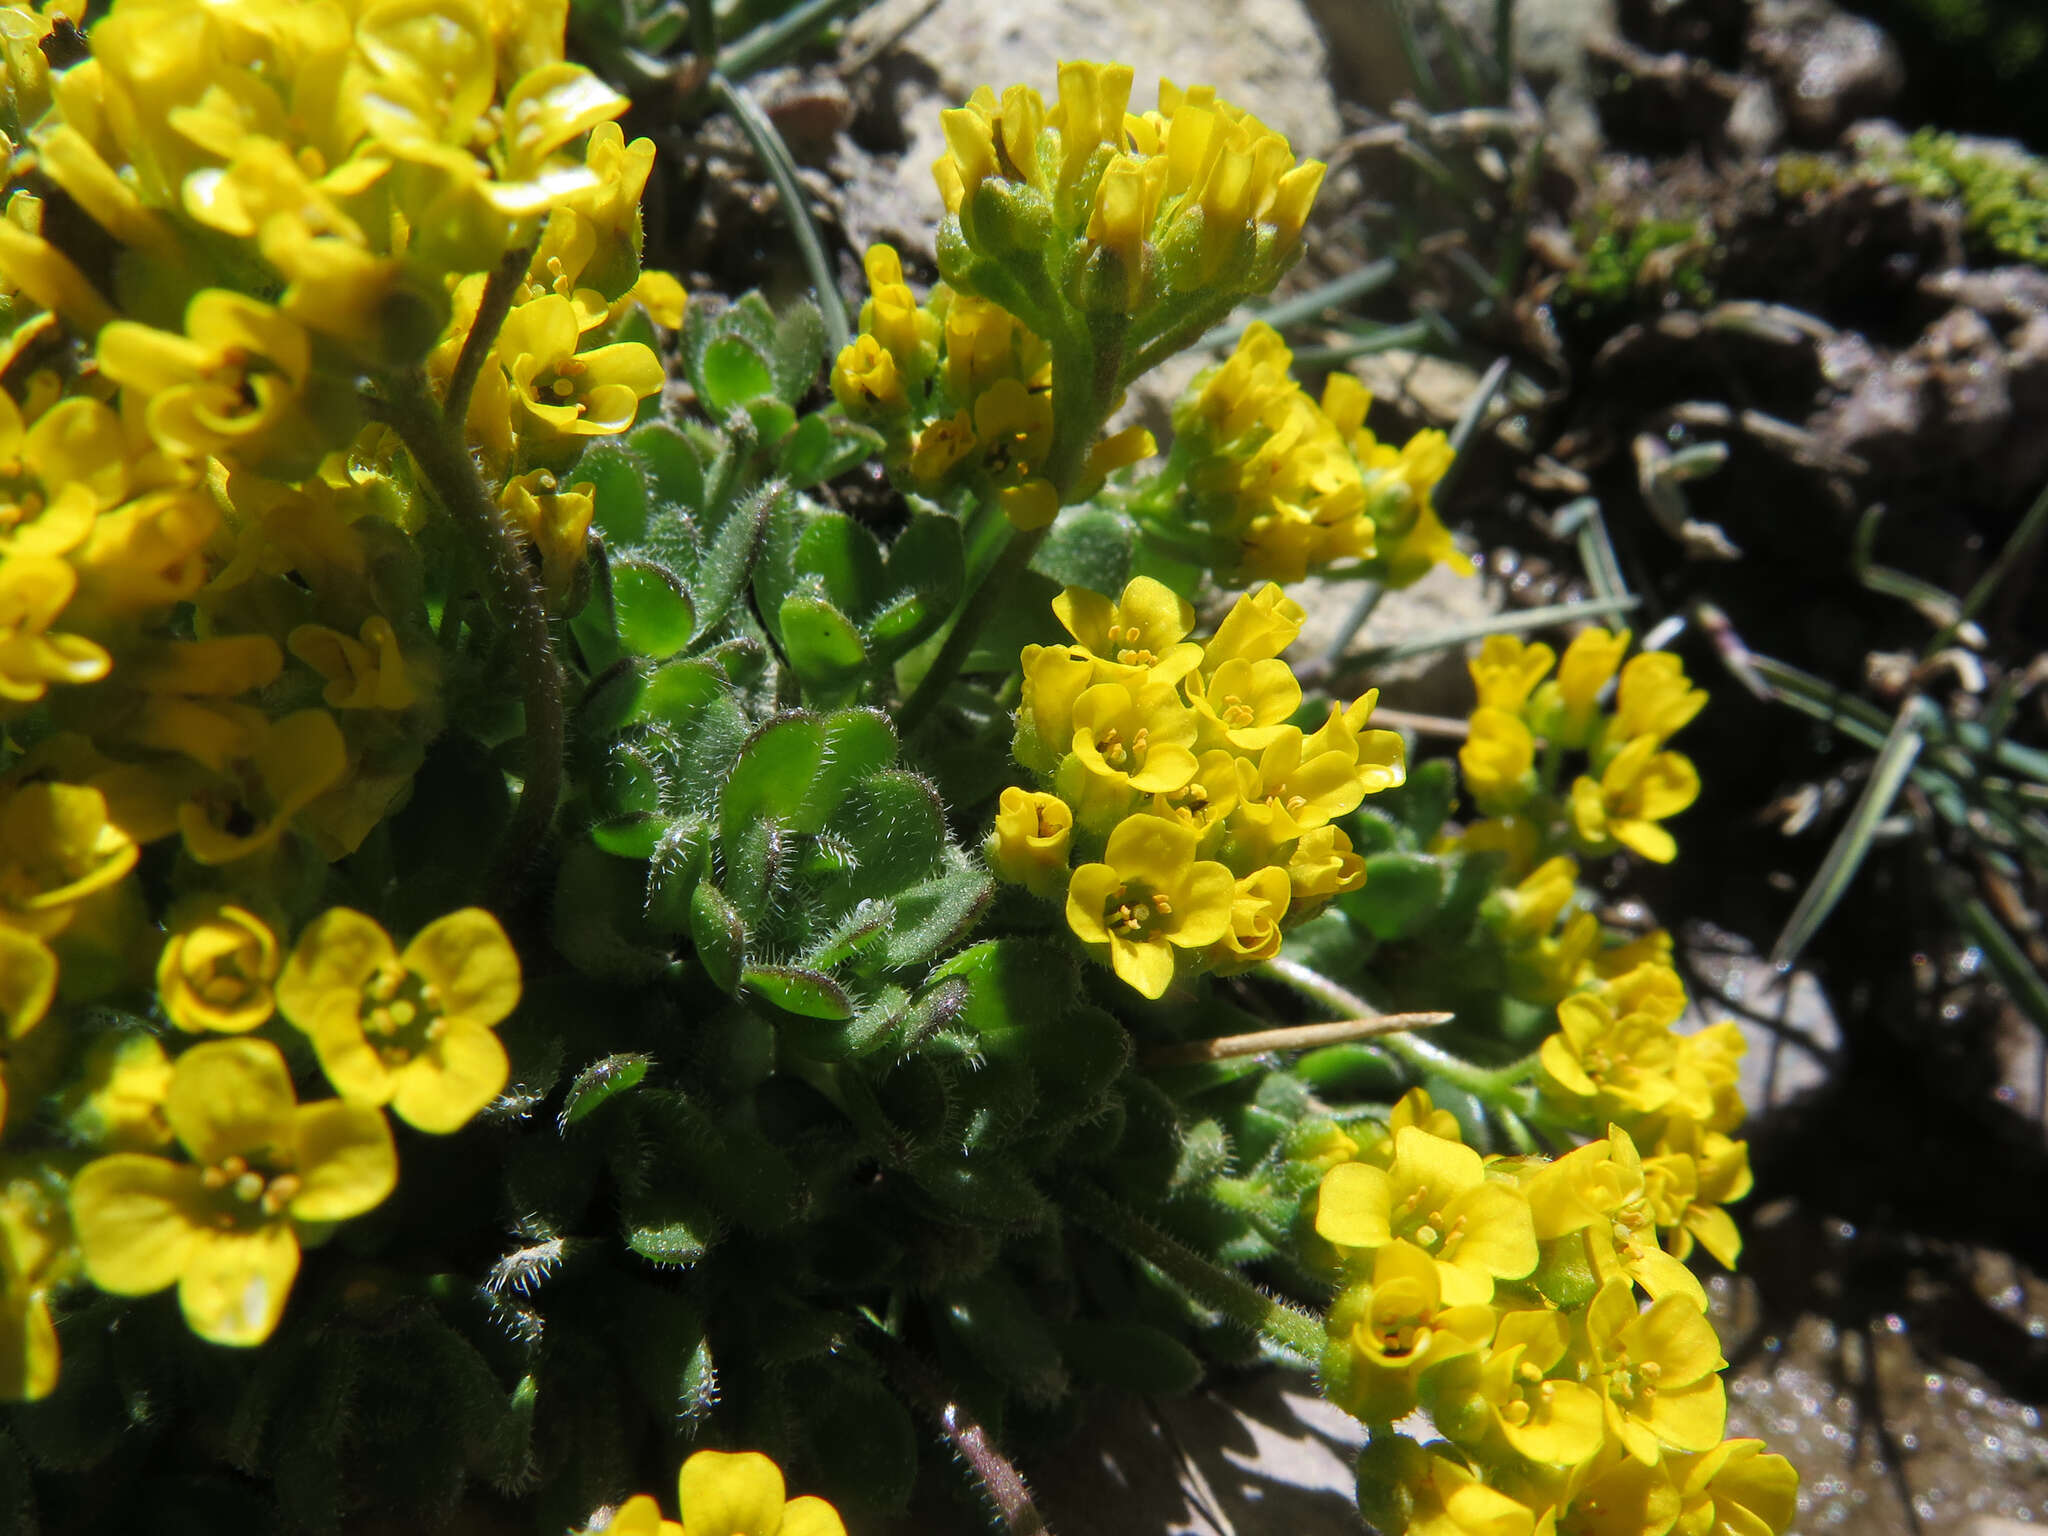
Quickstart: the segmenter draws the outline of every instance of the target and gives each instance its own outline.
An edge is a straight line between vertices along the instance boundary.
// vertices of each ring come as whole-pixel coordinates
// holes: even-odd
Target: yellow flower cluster
[[[1468,793],[1487,820],[1467,834],[1467,846],[1505,849],[1517,872],[1560,843],[1597,857],[1624,848],[1656,863],[1670,862],[1678,845],[1661,823],[1689,807],[1699,794],[1699,778],[1690,760],[1664,745],[1704,707],[1708,695],[1689,684],[1679,658],[1667,652],[1642,652],[1623,664],[1631,634],[1594,628],[1577,635],[1560,660],[1550,646],[1509,636],[1490,636],[1470,666],[1478,697],[1459,759]],[[1585,766],[1564,794],[1558,780],[1564,752],[1584,753]],[[1599,700],[1619,672],[1611,710],[1603,710]]]
[[[1375,1428],[1360,1465],[1361,1506],[1377,1526],[1433,1536],[1531,1536],[1540,1531],[1632,1536],[1725,1530],[1779,1536],[1796,1508],[1797,1473],[1755,1440],[1727,1440],[1723,1358],[1700,1285],[1672,1247],[1687,1232],[1682,1154],[1642,1156],[1626,1128],[1555,1159],[1484,1157],[1461,1141],[1455,1121],[1417,1089],[1394,1108],[1385,1133],[1327,1171],[1317,1194],[1314,1229],[1338,1256],[1345,1287],[1329,1313],[1323,1382],[1331,1398]],[[1421,1406],[1443,1439],[1422,1445],[1390,1427]]]
[[[1454,544],[1432,505],[1431,492],[1451,465],[1452,452],[1442,431],[1421,431],[1400,448],[1379,441],[1364,424],[1371,396],[1348,372],[1331,373],[1319,405],[1293,380],[1289,350],[1274,329],[1257,321],[1247,328],[1230,358],[1199,375],[1174,408],[1176,466],[1185,485],[1172,516],[1201,527],[1221,541],[1220,560],[1241,580],[1297,581],[1310,571],[1339,568],[1397,587],[1408,586],[1441,562],[1469,576],[1474,568]]]
[[[590,1527],[592,1535],[600,1528],[608,1536],[845,1536],[845,1525],[833,1505],[817,1496],[787,1497],[783,1473],[770,1458],[758,1452],[729,1453],[706,1449],[693,1454],[683,1463],[678,1478],[679,1521],[665,1518],[654,1495],[637,1494],[611,1513],[608,1524]]]
[[[267,922],[233,901],[203,896],[174,908],[156,967],[158,1005],[176,1030],[238,1037],[202,1040],[170,1058],[153,1035],[124,1035],[89,1063],[71,1122],[80,1137],[108,1151],[78,1171],[68,1201],[77,1244],[49,1241],[35,1273],[3,1267],[18,1241],[0,1245],[0,1296],[21,1291],[25,1306],[0,1320],[10,1342],[36,1360],[41,1391],[55,1384],[58,1363],[44,1299],[50,1286],[78,1271],[103,1291],[138,1296],[176,1285],[187,1324],[200,1337],[231,1346],[261,1343],[278,1324],[299,1263],[301,1229],[358,1215],[380,1203],[396,1184],[397,1158],[384,1107],[425,1133],[455,1131],[502,1091],[510,1066],[493,1030],[516,1007],[522,986],[518,958],[497,920],[477,908],[456,912],[427,925],[401,953],[374,920],[344,908],[330,909],[307,927],[287,960]],[[301,1105],[279,1046],[253,1034],[279,1013],[307,1038],[338,1098]],[[8,1206],[0,1201],[0,1229],[12,1236]]]
[[[626,100],[562,54],[566,5],[470,0],[122,0],[81,35],[82,6],[0,7],[0,117],[11,178],[0,233],[0,713],[10,731],[0,765],[0,1124],[12,1171],[0,1203],[0,1393],[41,1396],[58,1374],[46,1297],[78,1277],[125,1295],[176,1285],[193,1330],[220,1343],[255,1343],[274,1328],[298,1263],[298,1230],[366,1211],[388,1193],[397,1166],[383,1106],[428,1133],[455,1130],[502,1089],[508,1066],[492,1029],[518,1001],[519,964],[494,919],[473,910],[431,924],[402,954],[367,917],[311,910],[322,864],[353,852],[402,798],[442,717],[437,643],[418,543],[431,504],[396,429],[369,418],[358,390],[408,378],[466,399],[467,444],[555,599],[569,596],[592,514],[591,489],[564,481],[584,441],[625,428],[664,381],[647,322],[678,324],[683,294],[672,278],[639,270],[639,201],[654,151],[613,124]],[[168,1032],[231,1034],[172,1053],[153,1035],[68,1028],[67,1007],[125,997],[141,1013],[151,992]],[[103,1152],[63,1191],[75,1159],[4,1119],[5,1096],[57,1105],[72,1142]],[[277,1013],[307,1035],[338,1098],[303,1105],[270,1032]],[[465,348],[494,273],[510,311],[488,347]],[[163,856],[148,890],[176,892],[167,910],[152,911],[136,866],[153,844]]]
[[[1043,787],[1005,789],[987,851],[997,874],[1050,899],[1064,899],[1067,922],[1083,943],[1144,997],[1161,997],[1178,973],[1243,970],[1277,954],[1283,929],[1363,882],[1365,866],[1335,821],[1359,806],[1364,796],[1405,782],[1404,747],[1397,733],[1367,728],[1377,695],[1369,692],[1308,731],[1292,723],[1303,702],[1300,684],[1280,655],[1298,636],[1305,614],[1273,584],[1240,598],[1207,642],[1193,642],[1193,608],[1164,585],[1141,576],[1116,599],[1070,587],[1053,604],[1071,644],[1026,647],[1014,754]]]
[[[848,414],[883,431],[891,465],[923,494],[940,495],[963,489],[998,501],[1012,525],[1024,532],[1050,525],[1062,504],[1059,491],[1043,474],[1054,433],[1051,353],[1045,342],[998,305],[938,282],[923,306],[905,282],[899,257],[891,247],[877,244],[864,258],[872,294],[860,313],[861,331],[839,354],[830,377],[835,396]],[[1150,432],[1132,426],[1094,444],[1076,495],[1093,490],[1109,474],[1157,451]]]
[[[966,247],[997,259],[1021,252],[1040,276],[1036,287],[1079,296],[1081,308],[1133,316],[1219,290],[1227,294],[1269,285],[1297,249],[1302,226],[1325,174],[1321,161],[1298,162],[1285,138],[1204,86],[1184,89],[1162,79],[1156,111],[1129,112],[1133,72],[1128,65],[1070,61],[1058,65],[1056,101],[1051,107],[1029,86],[977,89],[964,106],[941,115],[948,149],[933,171]],[[1003,286],[1018,285],[1018,313],[1049,298],[1010,270]]]

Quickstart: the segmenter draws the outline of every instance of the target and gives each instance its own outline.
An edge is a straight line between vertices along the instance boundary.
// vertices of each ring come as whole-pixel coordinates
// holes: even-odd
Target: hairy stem
[[[1488,1102],[1499,1100],[1531,1079],[1538,1065],[1535,1052],[1498,1068],[1481,1068],[1417,1036],[1404,1033],[1384,1035],[1378,1043],[1417,1070],[1434,1074]],[[1367,1001],[1314,969],[1281,956],[1266,962],[1261,970],[1312,1000],[1350,1017],[1372,1016],[1380,1012]]]
[[[971,581],[963,592],[952,627],[939,652],[897,715],[898,730],[906,738],[926,719],[959,674],[978,637],[982,623],[1004,587],[1020,579],[1046,534],[1043,529],[1011,536],[1003,550],[978,581]],[[990,600],[983,601],[983,592],[991,593]]]
[[[1322,1320],[1264,1293],[1240,1275],[1207,1260],[1088,1182],[1078,1179],[1060,1186],[1060,1201],[1076,1219],[1132,1255],[1147,1262],[1188,1293],[1198,1304],[1220,1313],[1240,1327],[1312,1364],[1321,1357],[1326,1337]]]
[[[449,380],[442,413],[457,433],[462,432],[474,387],[526,275],[534,253],[534,245],[530,243],[506,252],[487,279],[476,313]]]
[[[973,1473],[1009,1536],[1051,1536],[1049,1528],[1032,1500],[1025,1479],[1012,1462],[996,1449],[989,1434],[948,1391],[942,1381],[917,1355],[878,1326],[865,1336],[865,1346],[879,1359],[892,1381],[934,1420],[945,1439]]]
[[[459,440],[460,423],[443,415],[423,375],[414,370],[389,381],[385,417],[409,450],[420,475],[486,571],[492,601],[506,627],[520,682],[525,716],[526,771],[517,809],[508,826],[497,884],[500,902],[508,904],[549,831],[561,790],[565,733],[561,672],[554,654],[543,590],[523,548],[483,486],[474,462]]]

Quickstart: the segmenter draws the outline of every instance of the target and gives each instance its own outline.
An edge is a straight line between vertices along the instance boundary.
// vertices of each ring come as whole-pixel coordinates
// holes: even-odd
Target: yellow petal
[[[71,1188],[71,1209],[87,1274],[98,1288],[118,1295],[144,1295],[176,1282],[201,1231],[193,1217],[201,1192],[199,1169],[144,1154],[119,1153],[96,1160],[80,1171]]]
[[[395,1113],[419,1130],[433,1134],[447,1134],[459,1129],[500,1093],[509,1075],[509,1063],[504,1047],[490,1028],[451,1017],[444,1019],[445,1032],[397,1074],[391,1104]]]
[[[1119,978],[1148,999],[1156,999],[1163,995],[1173,979],[1175,964],[1171,947],[1161,937],[1134,943],[1119,932],[1110,935],[1112,966]]]
[[[1392,1183],[1386,1172],[1363,1163],[1345,1163],[1331,1169],[1324,1177],[1319,1192],[1315,1225],[1317,1233],[1331,1243],[1348,1247],[1371,1248],[1390,1243],[1392,1236],[1389,1219],[1392,1206]]]
[[[836,1509],[824,1499],[813,1496],[803,1496],[790,1500],[785,1506],[779,1536],[846,1536],[846,1528]]]
[[[356,1216],[380,1204],[396,1185],[397,1157],[390,1130],[380,1109],[329,1100],[299,1107],[293,1122],[296,1171],[302,1186],[290,1204],[291,1214],[299,1220],[329,1222]]]
[[[193,1245],[179,1283],[179,1301],[188,1326],[197,1336],[222,1345],[251,1346],[267,1340],[280,1318],[299,1265],[300,1247],[289,1221],[276,1220],[244,1232],[206,1232]]]
[[[291,1023],[311,1034],[340,1021],[353,1025],[359,1015],[363,988],[380,967],[393,965],[399,956],[390,938],[373,919],[351,909],[337,906],[321,914],[302,932],[275,985],[277,1004]]]
[[[783,1476],[772,1460],[757,1452],[725,1453],[706,1450],[687,1458],[679,1473],[679,1502],[686,1536],[778,1536],[783,1517],[786,1490]]]
[[[59,1341],[49,1307],[42,1294],[11,1292],[0,1298],[0,1401],[35,1401],[48,1395],[57,1385],[60,1364]]]
[[[276,1046],[260,1038],[207,1041],[189,1048],[177,1058],[165,1105],[166,1118],[179,1140],[198,1163],[213,1164],[229,1156],[290,1147],[296,1099],[285,1060]]]
[[[471,907],[439,918],[420,931],[401,955],[401,963],[441,992],[440,1006],[447,1017],[486,1026],[495,1025],[515,1009],[521,993],[521,974],[517,955],[497,919],[484,909]]]

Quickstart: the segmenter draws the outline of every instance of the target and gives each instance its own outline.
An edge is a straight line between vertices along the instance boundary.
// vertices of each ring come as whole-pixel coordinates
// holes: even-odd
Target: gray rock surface
[[[1885,111],[1904,87],[1904,68],[1895,45],[1875,23],[1851,15],[1826,0],[1764,0],[1757,8],[1749,43],[1752,57],[1774,84],[1794,141],[1811,146],[1828,145],[1850,122]]]

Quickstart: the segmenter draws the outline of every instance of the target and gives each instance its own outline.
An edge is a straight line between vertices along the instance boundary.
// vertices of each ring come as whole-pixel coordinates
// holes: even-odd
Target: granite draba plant
[[[1129,68],[1064,64],[1054,104],[1019,86],[947,113],[940,285],[919,297],[887,249],[871,250],[860,334],[829,366],[817,309],[698,296],[642,262],[639,204],[654,148],[616,126],[625,98],[561,52],[567,0],[123,0],[93,17],[66,1],[0,7],[8,186],[0,233],[0,1396],[0,1506],[11,1529],[300,1531],[482,1519],[538,1531],[825,1536],[907,1502],[921,1463],[1025,1529],[1029,1499],[1000,1453],[1073,1428],[1084,1383],[1185,1391],[1213,1360],[1318,1359],[1332,1394],[1375,1426],[1361,1493],[1386,1529],[1584,1529],[1609,1488],[1641,1489],[1642,1530],[1782,1530],[1787,1472],[1721,1429],[1688,1245],[1734,1259],[1727,1203],[1747,1188],[1726,1030],[1674,1035],[1683,1002],[1655,934],[1621,942],[1581,908],[1572,854],[1666,857],[1691,770],[1662,744],[1699,706],[1666,657],[1637,658],[1601,703],[1626,637],[1582,637],[1542,689],[1543,648],[1487,651],[1466,771],[1481,820],[1453,829],[1448,764],[1413,764],[1363,698],[1313,699],[1283,657],[1304,615],[1270,579],[1335,568],[1399,583],[1458,556],[1429,502],[1449,452],[1436,435],[1382,445],[1342,378],[1312,402],[1268,330],[1194,382],[1163,471],[1148,433],[1104,427],[1127,384],[1277,280],[1294,256],[1322,169],[1209,90],[1161,84],[1156,110],[1131,110]],[[1372,1006],[1458,1010],[1443,1046],[1387,1031]],[[878,457],[901,495],[840,497],[832,482]],[[1424,1447],[1387,1427],[1420,1402],[1445,1438]],[[1299,1031],[1296,992],[1349,1021]],[[1683,1411],[1651,1406],[1653,1364]],[[680,1464],[677,1505],[647,1493]]]

